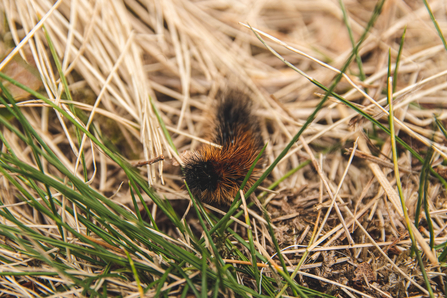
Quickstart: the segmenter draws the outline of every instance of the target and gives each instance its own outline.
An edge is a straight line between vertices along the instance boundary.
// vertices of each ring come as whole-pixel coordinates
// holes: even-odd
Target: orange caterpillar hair
[[[219,100],[216,109],[215,125],[211,141],[223,146],[219,148],[209,145],[204,145],[197,151],[190,154],[186,159],[183,169],[184,177],[194,197],[206,203],[217,205],[230,205],[234,199],[245,177],[263,146],[258,120],[252,113],[252,105],[247,96],[243,94],[232,95]],[[244,191],[248,190],[260,176],[261,169],[259,161],[245,187]]]

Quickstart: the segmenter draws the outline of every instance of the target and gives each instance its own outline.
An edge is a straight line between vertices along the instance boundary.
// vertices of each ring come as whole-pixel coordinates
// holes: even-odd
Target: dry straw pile
[[[419,297],[445,295],[446,231],[446,143],[447,47],[442,32],[447,33],[446,1],[329,1],[218,1],[156,0],[152,1],[22,0],[0,2],[1,70],[0,236],[0,291],[2,297],[76,296],[237,297]],[[255,102],[265,142],[265,174],[248,194],[224,213],[212,206],[202,207],[185,191],[180,168],[183,151],[196,149],[206,141],[207,120],[216,98],[226,87],[246,91]],[[135,162],[160,159],[135,170]]]

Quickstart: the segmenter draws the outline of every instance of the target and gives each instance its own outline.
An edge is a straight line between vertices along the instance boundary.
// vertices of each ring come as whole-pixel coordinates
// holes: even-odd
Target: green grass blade
[[[172,263],[171,262],[171,266],[175,267],[179,273],[186,281],[190,289],[192,289],[195,295],[195,297],[201,297],[201,296],[197,289],[195,285],[188,276],[183,270],[183,269],[176,264]]]
[[[444,46],[444,47],[447,51],[447,44],[446,40],[438,23],[433,13],[427,0],[423,0],[424,4],[426,7],[432,21]]]
[[[423,195],[423,199],[425,215],[430,235],[430,246],[433,250],[434,244],[434,237],[435,239],[433,223],[431,217],[429,207],[429,202],[427,197],[428,193],[429,179],[428,170],[430,166],[432,157],[434,152],[431,146],[428,151],[425,159],[426,161],[426,166],[424,162],[424,164],[426,172],[424,184]]]
[[[202,282],[201,297],[203,298],[207,298],[208,294],[207,296],[207,254],[204,249],[202,256],[202,271],[201,269],[202,277]]]
[[[168,131],[164,122],[156,106],[153,102],[152,98],[149,95],[149,99],[152,107],[157,118],[164,135],[165,136],[168,143],[174,151],[178,154],[177,148],[173,142],[169,132]]]
[[[140,283],[140,279],[138,275],[138,273],[136,269],[133,261],[129,253],[125,250],[123,251],[125,252],[131,268],[132,270],[133,275],[135,279],[140,296],[141,298],[144,295],[143,290]]]
[[[254,244],[252,229],[251,221],[250,220],[247,209],[248,208],[245,200],[244,196],[240,195],[243,201],[244,209],[246,211],[245,216],[245,221],[249,228],[247,230],[248,237],[249,243],[249,247],[251,256],[252,270],[253,271],[256,283],[256,287],[257,289],[260,285],[260,274],[259,269],[257,265],[256,250]]]
[[[142,223],[143,222],[140,210],[139,211],[139,207],[136,201],[134,191],[131,183],[129,183],[129,187],[130,193],[132,200],[133,205],[139,221]]]
[[[424,279],[427,289],[429,293],[430,297],[434,298],[433,290],[432,289],[421,257],[416,245],[417,243],[412,230],[410,220],[406,206],[399,174],[398,158],[396,144],[396,138],[394,128],[394,119],[393,100],[392,96],[393,92],[392,87],[392,79],[391,75],[388,79],[388,94],[389,116],[389,123],[391,135],[391,144],[394,167],[394,172],[396,180],[396,183],[401,204],[407,229],[409,233],[411,240],[412,244],[415,249],[420,269]],[[391,59],[391,55],[389,51],[389,62]]]
[[[186,284],[184,287],[181,295],[180,298],[186,298],[186,297],[188,293],[189,288],[189,284]]]
[[[435,121],[437,126],[443,134],[446,139],[447,139],[447,131],[446,129],[440,120],[435,116]]]
[[[396,59],[395,68],[393,76],[393,90],[396,91],[397,81],[397,77],[399,68],[399,64],[403,48],[405,37],[406,32],[406,28],[405,26],[404,30],[403,34],[402,34],[398,52]]]
[[[343,19],[346,27],[348,31],[349,37],[354,51],[355,49],[355,57],[359,71],[359,77],[361,81],[364,81],[366,78],[365,74],[363,70],[363,66],[361,58],[358,52],[358,48],[355,47],[355,43],[352,30],[349,21],[347,12],[343,0],[339,0],[340,7],[342,11],[343,15]]]
[[[295,168],[289,171],[283,176],[279,179],[270,185],[267,189],[272,190],[276,188],[279,184],[288,178],[295,173],[309,164],[310,164],[311,160],[306,160],[300,164]],[[262,192],[258,197],[260,200],[268,193],[266,192]]]
[[[418,200],[416,205],[415,216],[415,227],[418,228],[419,226],[419,221],[421,210],[423,203],[424,199],[425,183],[429,180],[426,177],[428,173],[427,172],[427,167],[429,164],[427,157],[423,165],[420,176],[419,183]]]

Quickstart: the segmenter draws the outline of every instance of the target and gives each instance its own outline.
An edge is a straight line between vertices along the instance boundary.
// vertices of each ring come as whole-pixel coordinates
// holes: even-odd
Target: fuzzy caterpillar
[[[245,177],[263,146],[258,119],[253,113],[253,106],[246,94],[233,94],[219,100],[216,108],[213,132],[210,141],[222,145],[222,149],[211,145],[203,145],[199,150],[190,153],[184,162],[183,173],[186,181],[193,195],[203,202],[215,205],[230,205],[234,199]],[[261,169],[259,161],[245,187],[244,191],[248,190],[260,176]]]

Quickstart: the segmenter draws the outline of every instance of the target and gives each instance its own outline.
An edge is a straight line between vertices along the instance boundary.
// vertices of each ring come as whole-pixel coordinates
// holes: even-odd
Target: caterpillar
[[[263,146],[263,142],[258,118],[253,114],[253,105],[248,96],[242,93],[233,92],[218,100],[213,121],[213,129],[209,140],[222,146],[222,149],[208,144],[204,145],[196,151],[190,153],[184,161],[183,171],[184,177],[194,197],[208,204],[220,206],[229,206],[233,201],[244,179]],[[260,176],[261,169],[259,160],[244,189],[246,192]]]

